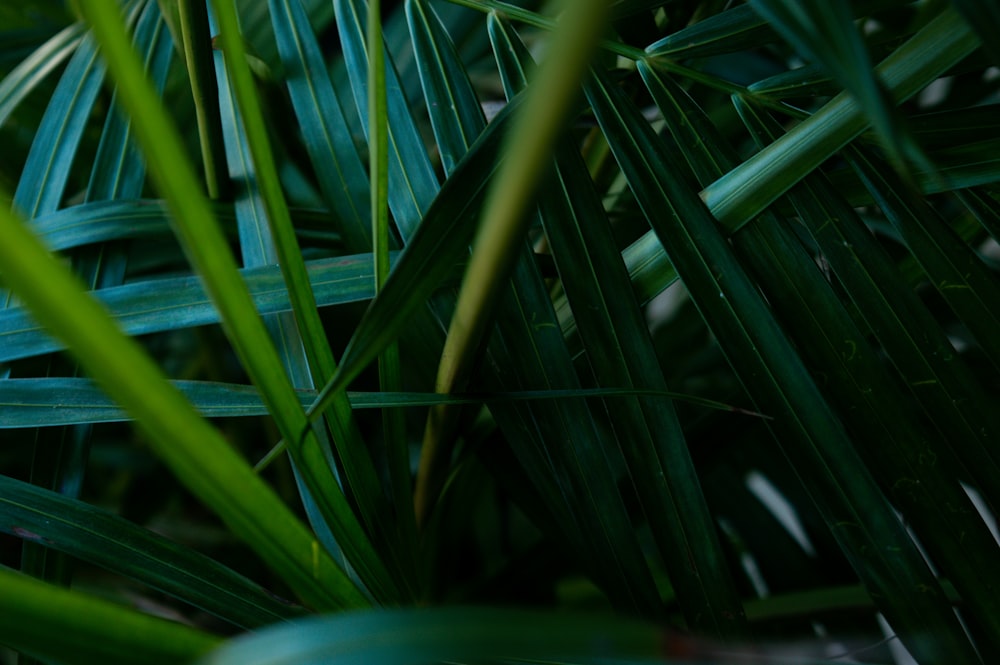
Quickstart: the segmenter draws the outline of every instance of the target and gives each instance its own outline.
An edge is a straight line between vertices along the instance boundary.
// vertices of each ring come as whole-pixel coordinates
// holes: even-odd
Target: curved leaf
[[[0,596],[0,642],[35,657],[82,664],[127,664],[137,662],[171,665],[188,661],[208,652],[220,642],[219,638],[192,628],[123,608],[108,601],[61,589],[0,567],[0,583],[5,591]]]
[[[13,198],[14,206],[25,216],[32,218],[60,207],[76,152],[104,80],[104,67],[98,56],[97,45],[92,36],[87,36],[81,41],[63,74],[43,117]]]
[[[0,476],[0,527],[7,533],[71,555],[160,590],[243,628],[249,629],[303,615],[305,610],[279,598],[228,568],[196,552],[107,512],[38,487]]]
[[[610,617],[562,616],[535,612],[457,608],[430,610],[404,610],[335,616],[300,621],[288,627],[275,627],[230,643],[199,661],[200,665],[276,665],[283,663],[363,662],[381,665],[444,661],[519,660],[591,661],[595,659],[660,659],[663,650],[660,629],[637,622],[629,622]]]
[[[43,80],[80,46],[85,28],[80,22],[66,27],[47,41],[27,58],[23,60],[0,81],[0,126],[4,125],[21,101]]]

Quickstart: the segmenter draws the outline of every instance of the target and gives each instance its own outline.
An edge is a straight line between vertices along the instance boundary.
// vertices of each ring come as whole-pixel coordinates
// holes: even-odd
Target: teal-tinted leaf
[[[229,247],[205,197],[199,193],[198,179],[181,149],[177,128],[145,79],[114,7],[91,4],[79,6],[100,38],[107,66],[119,85],[123,105],[129,110],[154,180],[171,207],[175,231],[224,322],[224,328],[243,367],[268,401],[269,409],[311,491],[329,521],[345,530],[338,542],[348,551],[348,558],[376,597],[388,599],[399,597],[383,563],[352,512],[331,470],[323,464],[324,456],[252,298],[237,268]],[[309,348],[322,352],[326,334],[313,331],[318,319],[302,257],[291,234],[291,228],[250,73],[246,66],[243,45],[234,6],[217,1],[213,5],[219,25],[222,45],[228,57],[227,70],[232,77],[254,152],[254,159],[276,243],[280,248],[282,274],[289,286],[289,297]],[[297,531],[298,546],[310,548],[314,571],[327,575],[342,596],[333,603],[362,604],[367,600],[315,542],[304,543],[302,525],[286,516],[275,526]],[[275,542],[256,536],[257,525],[249,521],[236,521],[233,511],[230,526],[243,530],[274,562],[280,551]],[[297,591],[329,606],[331,590],[316,584],[307,588],[296,578]],[[322,367],[323,353],[310,353],[310,360],[318,359],[314,367]],[[305,571],[296,567],[285,572],[293,576]],[[333,367],[332,356],[326,346],[328,365]],[[228,511],[235,505],[219,503]]]
[[[62,76],[43,117],[14,195],[14,205],[25,217],[32,218],[58,208],[64,196],[74,158],[93,109],[93,105],[103,85],[104,67],[99,58],[96,43],[90,35],[81,41]]]
[[[94,161],[86,195],[88,201],[111,199],[137,199],[141,196],[145,178],[145,166],[131,139],[131,123],[117,108],[116,95],[112,95],[111,109],[107,117]],[[146,70],[156,89],[162,93],[174,52],[172,43],[156,2],[147,2],[137,22],[134,39],[138,50],[143,57]]]
[[[196,552],[94,506],[0,475],[0,512],[4,532],[76,557],[155,588],[243,628],[250,629],[304,614],[304,609],[282,600],[228,568]]]
[[[270,14],[290,96],[303,136],[303,142],[308,153],[324,200],[341,222],[348,247],[354,251],[362,251],[371,245],[371,232],[366,212],[369,195],[369,184],[366,172],[357,152],[338,98],[330,81],[321,51],[299,0],[270,0]]]
[[[169,212],[164,201],[156,199],[129,199],[114,201],[95,201],[57,210],[33,220],[33,228],[49,249],[55,251],[115,240],[123,240],[153,237],[166,237],[171,235]],[[328,215],[322,210],[295,210],[294,215],[300,235],[310,239],[317,244],[339,245],[340,236],[325,230],[328,225]],[[234,212],[232,206],[227,204],[214,204],[213,212],[226,231],[235,235]]]
[[[76,498],[82,489],[90,447],[90,427],[83,426],[65,430],[48,430],[37,432],[30,479],[32,483],[41,487],[55,489],[67,497]],[[122,168],[132,167],[125,177],[131,179],[137,197],[141,192],[144,170],[127,140],[127,124],[123,129],[120,115],[111,112],[107,119],[94,162],[94,170],[100,170],[108,180],[108,195],[114,196],[115,182],[122,177]],[[90,288],[117,286],[122,282],[126,267],[125,255],[115,248],[102,246],[75,253],[73,260],[74,269]],[[69,586],[72,574],[72,560],[63,553],[46,548],[34,542],[25,541],[22,547],[21,570],[45,580]],[[145,55],[147,69],[151,54],[156,52],[156,28],[159,24],[159,14],[155,3],[147,2],[142,10],[135,38],[137,48]],[[160,51],[165,57],[161,58],[162,65],[152,78],[162,87],[172,49],[168,39]],[[60,358],[52,358],[47,365],[46,374],[77,373],[76,366],[67,366]],[[93,181],[84,197],[103,196],[104,192],[96,191]],[[123,164],[125,154],[131,158],[132,164]],[[44,149],[49,147],[43,142],[33,149]],[[80,111],[85,118],[89,113],[85,106]],[[58,153],[61,149],[57,145],[50,147]],[[69,140],[73,140],[73,131],[69,131]]]
[[[426,212],[440,187],[412,115],[414,106],[403,94],[403,86],[393,65],[391,57],[386,53],[386,83],[389,138],[389,203],[398,229],[405,242],[411,237]],[[357,109],[362,118],[368,117],[368,91],[367,84],[368,58],[365,45],[366,27],[366,3],[362,0],[334,0],[338,21],[338,28]]]
[[[412,552],[401,552],[380,481],[354,423],[349,402],[342,393],[335,394],[325,415],[339,458],[339,469],[333,466],[329,446],[309,425],[279,354],[269,355],[269,333],[247,309],[239,319],[246,326],[234,340],[239,356],[265,396],[274,401],[270,406],[296,468],[316,508],[324,523],[329,527],[350,564],[377,601],[393,603],[412,596],[413,575],[400,572],[412,568]],[[244,132],[253,167],[240,169],[244,176],[252,175],[254,187],[266,214],[266,231],[258,215],[246,229],[269,241],[287,286],[295,321],[287,321],[298,331],[306,357],[309,380],[317,384],[335,373],[337,365],[320,317],[305,261],[298,246],[256,90],[248,68],[236,8],[224,1],[213,3],[226,56],[226,71],[237,105]],[[222,297],[217,292],[215,301],[220,310],[239,300],[240,292],[234,290]],[[212,270],[219,285],[234,274]],[[184,228],[191,236],[201,231],[195,223]],[[203,237],[199,242],[184,245],[190,254],[196,245],[210,239]],[[203,263],[199,266],[204,279],[208,269],[216,267]],[[225,253],[226,248],[216,246],[216,252]],[[224,318],[228,328],[234,321]]]
[[[129,415],[89,379],[59,377],[11,379],[0,382],[0,429],[9,429],[127,421]],[[522,401],[542,401],[586,397],[603,397],[610,398],[643,396],[652,398],[684,401],[700,407],[729,411],[749,416],[762,417],[729,405],[692,396],[664,391],[607,388],[589,389],[574,389],[455,394],[399,392],[347,392],[353,409],[370,409],[424,407],[442,404],[465,405],[496,405]],[[267,415],[267,409],[259,392],[253,386],[202,381],[180,381],[171,382],[206,418],[247,417]],[[297,391],[302,405],[308,405],[315,399],[316,391]]]
[[[850,443],[849,438],[803,365],[703,202],[685,184],[684,176],[663,177],[677,168],[634,104],[619,89],[610,87],[604,76],[597,76],[585,88],[599,122],[650,223],[666,248],[689,293],[731,364],[758,406],[775,418],[769,424],[787,457],[809,480],[809,493],[846,555],[884,613],[914,652],[931,660],[953,659],[973,663],[977,660],[967,639],[955,620],[937,582]],[[930,625],[936,633],[933,643],[926,640]]]
[[[98,201],[60,209],[33,220],[33,228],[49,249],[56,251],[114,240],[134,239],[147,237],[168,236],[170,232],[168,212],[162,201],[146,199],[122,201]]]
[[[279,262],[268,227],[266,206],[262,200],[243,124],[221,56],[217,55],[213,62],[218,94],[219,119],[222,126],[228,177],[235,185],[234,209],[241,255],[245,268],[258,268]],[[264,322],[295,388],[312,388],[312,379],[301,338],[295,326],[292,312],[264,314]],[[292,456],[291,463],[300,497],[311,527],[322,544],[338,561],[343,561],[343,554],[330,527],[302,477]],[[319,463],[335,469],[330,443],[325,429],[316,431],[324,454]],[[364,582],[353,577],[360,588],[364,588]]]
[[[23,99],[54,70],[60,66],[79,46],[83,39],[84,25],[79,22],[65,28],[48,40],[28,57],[24,59],[0,81],[0,127],[4,124]]]
[[[130,420],[126,411],[117,404],[91,380],[79,378],[15,378],[0,382],[0,429],[56,426],[87,423],[118,422]],[[268,412],[258,391],[251,386],[197,381],[175,381],[174,386],[196,406],[201,414],[208,418],[263,416]],[[312,393],[301,393],[302,402],[307,403],[312,400]]]
[[[786,99],[807,96],[832,96],[838,92],[839,88],[822,69],[814,65],[808,64],[801,67],[779,73],[753,83],[747,87],[748,92],[757,97],[779,99]]]
[[[301,249],[297,241],[270,138],[265,124],[262,106],[251,73],[246,50],[239,31],[239,18],[234,7],[228,4],[215,6],[215,16],[219,23],[220,38],[225,54],[225,70],[247,139],[246,143],[253,164],[252,169],[241,168],[240,173],[253,174],[254,184],[266,215],[267,236],[272,244],[275,257],[287,284],[295,323],[299,330],[311,376],[317,382],[334,372],[336,363],[318,312]],[[266,334],[263,326],[258,327],[259,320],[246,312],[246,337],[237,346],[245,364],[277,370],[271,363],[280,364],[280,358],[244,347],[251,335]],[[201,244],[209,240],[208,234],[195,226],[182,224],[177,225],[185,232],[180,235],[188,238],[184,245],[189,254],[196,255],[191,236],[202,235]],[[289,384],[274,393],[274,398],[289,398]],[[231,279],[235,274],[229,270],[212,271],[220,281],[226,272]],[[349,418],[349,413],[340,412],[343,403],[337,405],[337,419]],[[278,426],[284,427],[297,417],[297,405],[293,409],[294,417]],[[221,62],[216,59],[217,77],[222,75]],[[235,288],[229,297],[235,303],[237,292]],[[224,303],[218,302],[219,309],[225,313]],[[217,231],[212,231],[213,241],[218,238]],[[270,347],[262,338],[256,342]],[[201,264],[203,273],[210,264]]]
[[[661,629],[612,617],[562,616],[539,612],[458,608],[452,609],[400,610],[335,616],[300,621],[286,628],[275,627],[230,643],[198,662],[202,665],[277,665],[281,663],[313,664],[336,662],[362,662],[380,665],[405,664],[417,662],[504,660],[540,662],[591,662],[595,660],[636,659],[641,662],[659,659],[663,654]]]
[[[428,106],[431,120],[445,173],[450,173],[485,126],[482,109],[456,50],[431,6],[423,0],[409,0],[406,4],[407,18],[412,36],[417,65]]]
[[[777,34],[754,10],[750,5],[738,5],[671,34],[647,47],[646,52],[651,57],[689,58],[735,52],[755,47],[774,41]]]
[[[97,95],[101,88],[104,73],[92,38],[85,38],[76,50],[42,120],[14,197],[14,205],[24,214],[31,217],[54,210],[60,205],[77,148]]]
[[[152,280],[99,290],[93,294],[108,308],[128,334],[136,335],[219,322],[219,315],[197,277],[181,277]],[[320,305],[324,306],[367,300],[373,296],[371,257],[366,256],[314,260],[309,263],[310,280]],[[60,348],[20,307],[0,312],[0,362],[51,352]],[[261,314],[290,311],[288,295],[279,270],[275,265],[261,268],[240,271]]]

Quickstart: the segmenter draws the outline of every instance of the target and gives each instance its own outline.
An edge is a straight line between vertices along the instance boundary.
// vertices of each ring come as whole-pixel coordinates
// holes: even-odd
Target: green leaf
[[[385,53],[385,75],[386,79],[389,169],[389,201],[395,223],[402,239],[407,242],[426,213],[440,186],[424,147],[412,113],[412,106],[403,94],[403,88],[389,54]],[[338,20],[337,25],[357,109],[362,118],[368,118],[368,53],[365,45],[367,28],[365,0],[333,0]],[[366,137],[371,138],[365,125]]]
[[[355,543],[342,541],[355,539],[353,523],[360,522],[376,550],[386,553],[386,560],[363,563],[378,575],[394,574],[396,580],[372,581],[386,590],[380,592],[387,602],[394,601],[403,588],[412,597],[413,576],[403,572],[412,569],[412,550],[404,552],[396,533],[391,508],[369,453],[355,421],[346,395],[340,393],[325,416],[336,451],[336,462],[324,435],[313,434],[322,440],[316,445],[324,458],[314,457],[311,463],[320,468],[305,468],[295,449],[291,450],[298,474],[302,477],[319,512],[333,531],[339,547],[350,553]],[[234,68],[228,70],[233,78],[233,90],[240,99],[241,114],[247,131],[247,142],[254,159],[251,167],[244,156],[242,176],[251,179],[256,186],[247,188],[257,209],[255,214],[245,216],[240,225],[243,236],[260,245],[259,249],[247,248],[244,253],[244,264],[277,262],[282,266],[292,299],[295,319],[281,323],[285,330],[275,329],[275,338],[292,341],[299,336],[309,362],[301,370],[295,388],[311,387],[334,373],[336,366],[311,292],[303,258],[296,244],[289,214],[279,187],[277,171],[270,156],[259,108],[249,103],[254,97],[248,87],[241,96]],[[345,497],[350,497],[357,509],[356,515],[346,501],[336,500],[338,514],[331,514],[316,492],[325,490],[308,480],[311,475],[325,480],[327,492],[339,492],[340,488],[331,486],[331,471],[337,461]],[[250,110],[258,117],[253,126],[247,122]],[[292,357],[286,353],[283,359],[290,370]],[[357,556],[372,557],[365,546]],[[375,256],[376,287],[380,257]],[[239,128],[239,119],[231,118],[232,127]],[[389,256],[387,251],[381,259],[388,266]],[[342,531],[341,524],[352,526]],[[271,178],[271,186],[264,185]]]
[[[89,379],[60,377],[8,379],[0,383],[0,429],[9,429],[91,423],[128,421],[130,416]],[[765,416],[730,405],[690,395],[665,391],[611,388],[516,391],[490,393],[481,392],[452,395],[417,392],[348,392],[353,409],[375,409],[431,406],[441,404],[469,405],[496,404],[528,400],[556,400],[571,397],[627,397],[642,396],[676,400],[709,409],[715,409],[757,417]],[[267,415],[266,406],[259,392],[253,386],[203,381],[174,380],[170,382],[207,418],[244,417]],[[316,391],[298,391],[300,401],[306,406],[315,399]]]
[[[373,242],[372,251],[375,262],[375,286],[376,294],[384,285],[390,272],[390,250],[392,246],[389,205],[389,164],[388,157],[389,133],[386,82],[386,68],[380,0],[369,0],[367,18],[366,50],[371,56],[368,61],[368,95],[369,179],[375,186],[371,188],[370,209]],[[418,537],[411,476],[411,456],[404,414],[394,410],[384,410],[382,414],[383,437],[387,453],[388,476],[391,484],[390,493],[397,532],[407,551],[404,556],[408,565],[404,576],[415,582],[415,567]],[[390,344],[378,357],[379,386],[382,391],[399,391],[403,386],[401,356],[398,344]]]
[[[745,3],[709,17],[653,43],[646,48],[646,52],[650,58],[667,57],[676,59],[700,57],[741,51],[761,46],[774,41],[776,37],[774,30],[756,13],[751,5]]]
[[[326,617],[301,621],[285,628],[276,627],[233,641],[198,662],[202,665],[264,665],[295,662],[301,665],[346,661],[362,662],[380,665],[446,661],[517,660],[556,662],[589,662],[595,659],[660,659],[663,654],[661,629],[642,623],[608,617],[562,616],[538,612],[457,608],[451,609],[398,610]]]
[[[14,206],[29,219],[59,208],[64,196],[74,158],[104,79],[104,68],[98,57],[97,46],[93,38],[88,35],[79,45],[64,72],[43,117],[13,198]]]
[[[268,402],[270,412],[287,442],[308,487],[329,522],[345,530],[338,541],[349,550],[347,555],[368,586],[381,598],[395,598],[398,594],[383,565],[354,516],[315,436],[311,433],[297,397],[267,331],[236,268],[235,263],[206,198],[199,193],[198,181],[183,153],[175,127],[143,77],[114,7],[88,4],[83,10],[99,37],[109,69],[118,83],[123,105],[129,110],[155,182],[172,209],[174,226],[187,255],[206,286],[239,359]],[[308,280],[290,228],[277,176],[268,181],[267,174],[275,174],[259,112],[243,114],[245,122],[256,117],[254,128],[248,132],[252,146],[256,145],[263,151],[254,161],[258,170],[268,164],[269,172],[260,172],[260,184],[272,190],[271,197],[265,196],[275,238],[281,249],[282,269],[290,280],[290,297],[309,349],[321,354],[326,342],[324,333],[309,326],[319,320],[314,308],[301,301],[312,296],[306,285]],[[245,64],[236,18],[230,5],[216,6],[224,46],[228,54],[230,74],[236,75],[245,111],[256,102],[246,66],[233,66],[233,62]],[[311,367],[317,367],[323,356],[310,353]]]
[[[750,0],[750,5],[774,27],[796,50],[806,60],[819,65],[825,70],[853,96],[876,132],[880,136],[897,167],[903,166],[903,149],[906,140],[888,94],[873,69],[866,45],[854,22],[850,6],[847,0],[833,0],[798,2],[791,0]]]
[[[238,185],[234,206],[243,262],[247,268],[262,267],[280,262],[267,223],[267,207],[261,195],[243,123],[220,54],[215,59],[217,86],[220,93],[219,104],[230,179]],[[294,387],[300,389],[309,389],[314,386],[302,339],[295,324],[293,312],[286,311],[264,315],[264,321]],[[298,469],[293,455],[292,465],[300,496],[311,526],[325,549],[342,561],[343,553],[321,509]],[[322,429],[315,432],[324,455],[323,463],[331,470],[336,467],[327,431]],[[355,432],[350,444],[354,445],[358,438]]]
[[[465,68],[434,9],[425,0],[407,0],[405,7],[414,47],[416,61],[445,175],[451,173],[485,126],[483,112]]]
[[[325,202],[336,214],[349,249],[360,252],[370,247],[371,230],[365,212],[369,194],[369,182],[350,133],[338,98],[330,81],[320,48],[299,0],[285,0],[280,3],[273,0],[269,3],[271,19],[284,69],[287,88],[304,138],[304,143]]]
[[[598,75],[585,89],[597,118],[651,225],[666,247],[689,293],[740,379],[757,404],[775,419],[769,422],[784,453],[809,482],[808,491],[833,534],[883,612],[915,653],[929,661],[949,659],[975,663],[976,656],[944,600],[943,592],[853,448],[841,422],[834,415],[799,358],[702,201],[684,185],[684,179],[641,114],[619,89],[608,86],[606,77]],[[937,637],[932,643],[925,639],[930,631]]]
[[[1000,368],[1000,280],[927,203],[922,199],[911,195],[902,181],[886,169],[886,165],[868,151],[855,147],[844,155],[858,173],[879,207],[900,234],[906,246],[920,264],[930,282],[969,330],[996,368]]]
[[[799,344],[815,374],[827,377],[826,389],[840,405],[839,412],[853,432],[859,450],[883,488],[906,519],[944,577],[959,587],[977,623],[992,624],[1000,609],[994,589],[1000,588],[1000,577],[995,577],[987,560],[997,554],[997,544],[959,482],[961,464],[954,452],[919,424],[918,406],[887,370],[861,328],[855,324],[845,306],[837,300],[827,280],[820,275],[814,260],[789,231],[780,231],[779,220],[768,214],[746,227],[734,240],[765,286],[769,298]],[[737,99],[738,110],[759,140],[766,143],[781,132],[779,124]],[[977,645],[981,652],[997,652],[991,638],[1000,626],[993,625],[983,632],[984,637]],[[864,294],[855,289],[851,291],[861,308],[872,307],[865,300],[871,298],[876,307],[888,307],[873,293]],[[830,267],[835,270],[858,270],[857,264],[837,261]],[[821,228],[830,222],[822,218],[807,220],[809,228]],[[969,559],[984,556],[976,565]],[[930,456],[936,461],[931,465],[925,462]]]
[[[68,269],[50,256],[38,241],[12,213],[0,209],[0,222],[5,240],[0,247],[0,265],[7,285],[29,307],[36,318],[71,349],[83,368],[130,412],[149,437],[157,453],[198,498],[204,501],[282,577],[305,601],[318,608],[360,607],[368,604],[335,564],[319,548],[312,536],[266,484],[262,482],[213,427],[197,415],[190,403],[167,383],[163,375],[135,341],[123,335],[99,304],[87,295]]]
[[[490,188],[477,231],[472,253],[456,303],[438,370],[436,391],[449,392],[466,384],[486,333],[493,323],[498,302],[516,263],[523,253],[525,236],[530,218],[528,212],[534,197],[537,181],[548,165],[547,154],[558,138],[565,117],[575,99],[579,79],[589,62],[594,45],[603,25],[605,5],[599,0],[590,5],[574,3],[564,18],[566,23],[555,35],[550,57],[539,71],[534,87],[529,87],[525,94],[524,110],[514,117],[514,127],[504,146],[505,157]]]
[[[118,287],[109,287],[92,293],[109,311],[129,336],[186,328],[220,322],[220,315],[199,279],[195,277],[176,277],[141,281]],[[308,263],[308,273],[320,305],[327,306],[368,300],[374,295],[372,261],[370,256],[316,259]],[[23,308],[15,307],[0,312],[0,362],[44,354],[64,348],[58,341],[43,333],[43,328],[33,321]],[[271,266],[239,271],[252,296],[254,305],[262,315],[291,311],[287,290],[278,267]]]
[[[0,475],[0,514],[4,519],[4,532],[68,554],[162,591],[238,626],[249,629],[302,615],[305,610],[275,596],[251,581],[209,558],[116,516],[82,502]]]
[[[890,256],[877,245],[857,214],[822,177],[817,175],[806,179],[788,195],[827,262],[858,309],[860,315],[884,350],[922,409],[935,425],[942,445],[950,446],[978,481],[983,492],[993,501],[1000,489],[996,480],[999,467],[989,441],[1000,432],[1000,424],[982,397],[983,388],[966,366],[937,322],[901,277]],[[935,460],[939,454],[932,446],[927,451]]]
[[[346,389],[383,348],[397,338],[415,312],[422,308],[430,296],[465,259],[475,230],[470,221],[477,213],[490,178],[497,168],[496,161],[502,139],[509,126],[509,118],[520,103],[510,103],[482,134],[450,177],[401,254],[398,264],[356,328],[344,352],[338,372],[328,381],[309,410],[310,419],[315,420],[329,404],[336,392]]]
[[[748,86],[747,91],[756,98],[764,100],[769,99],[791,99],[808,96],[834,96],[841,90],[819,66],[807,64],[801,67],[781,72],[755,82]]]
[[[992,203],[993,199],[985,192],[980,189],[969,189],[957,193],[958,197],[995,241],[1000,239],[1000,216]]]
[[[97,200],[61,209],[32,220],[32,228],[42,239],[48,248],[55,251],[115,240],[126,240],[151,237],[167,239],[171,236],[169,210],[164,200],[131,198],[120,200],[105,201]],[[337,244],[339,235],[324,230],[327,218],[319,211],[299,210],[294,214],[302,236]],[[234,212],[232,206],[227,204],[213,204],[213,213],[228,234],[235,235]],[[119,196],[124,193],[122,187],[130,188],[143,184],[129,178],[130,184],[126,186],[119,180],[112,186]],[[123,170],[126,164],[134,165],[130,158],[126,157],[118,168]]]
[[[3,126],[22,100],[30,94],[50,73],[58,68],[82,44],[85,27],[80,23],[76,23],[63,29],[48,40],[28,57],[24,59],[0,81],[0,126]]]
[[[161,663],[165,665],[188,661],[206,653],[219,643],[219,638],[198,630],[126,609],[106,601],[55,587],[0,567],[0,584],[5,590],[0,596],[0,616],[6,617],[0,624],[0,642],[35,657],[82,664],[97,664]]]
[[[86,195],[87,202],[109,199],[137,199],[141,197],[146,172],[145,166],[131,137],[131,122],[118,110],[116,96],[112,94],[111,109],[107,116],[92,168]],[[134,40],[137,48],[143,57],[146,71],[158,92],[162,95],[174,53],[173,45],[157,6],[155,2],[147,2],[137,21]]]
[[[682,431],[672,406],[659,400],[640,399],[607,404],[616,437],[679,602],[691,629],[724,641],[746,635],[741,605],[732,581],[725,573],[725,557],[716,536],[715,526],[699,486],[697,474],[686,447]],[[617,252],[607,218],[595,213],[601,209],[581,159],[563,146],[558,152],[559,174],[554,184],[563,201],[548,195],[541,200],[544,227],[597,381],[601,385],[617,385],[664,389],[665,382],[653,349],[644,317],[634,299],[621,295],[629,293],[628,276]]]
[[[211,199],[227,198],[229,183],[225,176],[226,171],[225,156],[212,52],[213,48],[207,6],[203,0],[178,0],[177,4],[184,58],[194,102],[203,170],[207,193]]]
[[[756,216],[796,182],[865,130],[868,122],[860,105],[848,93],[842,93],[776,141],[704,189],[702,197],[714,217],[731,233]],[[947,8],[898,48],[876,68],[883,84],[898,103],[908,99],[972,51],[978,41],[958,14]],[[650,276],[651,283],[642,291],[658,293],[670,282],[662,280],[674,274],[667,268],[668,260],[654,234],[649,232],[625,251],[631,275],[637,272]]]
[[[416,64],[445,174],[450,175],[475,139],[485,128],[485,120],[467,73],[433,9],[422,1],[406,2],[406,18],[413,41]],[[414,489],[414,507],[418,523],[423,527],[428,520],[450,469],[458,421],[462,410],[455,405],[441,404],[432,408],[427,415]],[[438,385],[437,392],[451,392],[465,387]],[[448,307],[454,308],[453,299],[449,298]]]
[[[1000,29],[1000,7],[989,0],[955,0],[954,4],[957,10],[964,16],[966,20],[979,37],[983,48],[989,56],[994,65],[1000,65],[1000,49],[996,43],[994,37]]]
[[[716,536],[716,528],[701,491],[698,478],[672,405],[658,400],[637,399],[608,402],[607,409],[626,464],[689,628],[724,642],[747,635],[738,594],[726,571],[725,557]],[[556,150],[556,173],[547,181],[539,202],[546,235],[598,384],[659,389],[667,387],[637,301],[629,298],[629,278],[614,240],[612,230],[582,159],[565,141]],[[517,92],[526,80],[525,69],[531,65],[526,47],[498,21],[491,20],[490,29],[501,64],[501,79],[519,83],[507,86],[508,95]],[[721,571],[706,576],[708,570]]]

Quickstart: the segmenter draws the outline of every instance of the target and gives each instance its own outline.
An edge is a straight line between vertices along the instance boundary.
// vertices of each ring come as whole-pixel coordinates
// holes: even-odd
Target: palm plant
[[[867,2],[577,0],[562,7],[483,0],[198,2],[193,0],[58,3],[5,3],[0,100],[2,224],[0,339],[2,425],[0,644],[41,662],[411,662],[556,659],[563,662],[760,658],[798,662],[848,653],[865,662],[992,663],[1000,656],[1000,564],[996,532],[1000,301],[995,107],[1000,16],[987,0]]]

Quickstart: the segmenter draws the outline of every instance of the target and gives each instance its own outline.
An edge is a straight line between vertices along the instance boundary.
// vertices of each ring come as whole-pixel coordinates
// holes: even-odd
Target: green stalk
[[[381,290],[389,275],[391,245],[388,201],[389,155],[388,117],[385,68],[385,48],[383,42],[380,0],[369,0],[368,7],[366,36],[368,59],[368,114],[370,201],[373,244],[375,294]],[[399,530],[404,542],[410,545],[407,551],[414,552],[416,548],[416,522],[413,502],[408,443],[403,412],[397,409],[385,409],[382,413],[385,443],[388,455],[392,498]],[[387,345],[378,358],[380,389],[384,392],[399,392],[402,388],[400,353],[398,343]]]
[[[194,100],[206,189],[211,199],[227,198],[229,187],[218,101],[218,92],[215,80],[207,8],[203,0],[179,0],[178,7],[185,59]]]

